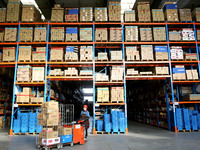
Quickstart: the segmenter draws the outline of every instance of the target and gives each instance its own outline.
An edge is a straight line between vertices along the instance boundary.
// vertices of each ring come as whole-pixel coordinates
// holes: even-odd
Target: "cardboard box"
[[[199,8],[195,8],[192,13],[192,19],[197,22],[200,22],[200,8],[198,7]]]
[[[64,41],[64,37],[65,33],[64,35],[65,31],[64,33],[64,27],[52,27],[51,30],[51,41]]]
[[[121,6],[120,2],[109,2],[108,6],[109,20],[110,21],[121,21]]]
[[[112,66],[111,73],[111,81],[123,81],[124,68],[121,66]]]
[[[130,42],[134,41],[138,41],[138,26],[125,26],[125,41]]]
[[[173,71],[173,80],[186,80],[186,72],[184,66],[180,66],[176,65],[174,69],[173,67],[172,73]]]
[[[150,28],[140,28],[140,41],[153,41],[152,33],[152,29]]]
[[[195,41],[195,39],[194,32],[192,28],[183,28],[182,31],[182,40],[185,41]]]
[[[62,127],[61,131],[62,135],[68,135],[72,134],[72,128],[68,127]]]
[[[4,39],[5,42],[16,42],[17,40],[17,28],[5,28],[5,32]]]
[[[80,41],[92,41],[93,39],[92,28],[80,28],[79,37],[80,35]]]
[[[111,28],[110,29],[110,41],[113,42],[118,42],[122,41],[122,28],[113,27]]]
[[[179,22],[178,11],[178,9],[166,9],[164,12],[165,16],[165,20],[168,22]]]
[[[44,67],[32,67],[32,81],[36,81],[36,82],[40,81],[44,81]]]
[[[93,46],[81,46],[80,49],[80,61],[92,61],[93,59]]]
[[[127,69],[127,74],[125,75],[130,76],[139,75],[139,71],[137,70],[134,69],[136,68],[130,68],[132,69]]]
[[[54,6],[54,8],[52,8],[51,17],[51,22],[63,22],[64,16],[64,8],[58,7],[55,6],[55,5],[59,5],[60,4],[55,4]]]
[[[58,136],[58,131],[54,131],[52,132],[41,132],[40,137],[45,138],[43,139],[48,139],[57,138]]]
[[[165,20],[164,16],[163,9],[152,9],[152,18],[154,22],[164,22]]]
[[[78,76],[78,70],[76,68],[72,67],[68,67],[68,68],[64,70],[64,75],[67,76]]]
[[[99,51],[97,59],[100,60],[108,61],[108,55],[105,51],[105,53],[100,53]]]
[[[0,42],[3,42],[4,40],[4,33],[5,35],[4,31],[0,31]]]
[[[16,57],[16,52],[15,47],[3,47],[3,62],[14,62]]]
[[[41,22],[41,15],[39,11],[39,9],[38,11],[34,5],[23,5],[22,8],[22,14],[21,21],[24,22]]]
[[[111,87],[111,102],[124,102],[124,87]]]
[[[21,27],[19,31],[19,41],[22,42],[32,42],[33,40],[33,28],[31,27]]]
[[[193,79],[192,74],[192,70],[186,70],[187,81],[188,80],[192,80]]]
[[[6,22],[6,8],[0,8],[0,23],[2,23]]]
[[[21,13],[21,4],[20,0],[17,0],[14,2],[9,1],[7,5],[7,10],[6,21],[9,22],[18,22],[20,21]]]
[[[63,71],[60,69],[53,69],[55,70],[50,70],[50,76],[63,76],[64,75],[64,71]]]
[[[149,2],[138,2],[137,9],[138,21],[141,22],[151,22],[151,15],[150,6]]]
[[[66,41],[76,41],[77,43],[78,39],[78,28],[76,27],[72,27],[74,28],[66,28]]]
[[[174,60],[183,60],[184,59],[183,56],[183,52],[182,47],[176,46],[172,46],[170,50],[171,55],[171,59]]]
[[[197,40],[200,41],[200,30],[196,30],[197,32]]]
[[[133,61],[138,60],[136,61],[140,60],[140,58],[139,51],[138,51],[136,46],[134,47],[126,47],[126,60],[129,61]]]
[[[184,100],[188,100],[186,101],[190,100],[188,101],[196,100],[194,101],[199,100],[200,100],[200,94],[188,94],[184,96]]]
[[[122,61],[122,51],[118,51],[114,50],[116,51],[111,51],[111,61]]]
[[[153,46],[151,45],[141,45],[141,60],[152,60],[153,61],[154,60],[153,55]]]
[[[197,54],[195,53],[185,53],[185,60],[197,60]]]
[[[153,27],[153,33],[154,41],[166,41],[166,32],[165,27]]]
[[[166,46],[154,46],[155,58],[157,61],[169,60],[168,53],[168,47]]]
[[[192,21],[192,16],[191,9],[179,9],[180,21]]]
[[[20,65],[19,67],[18,65],[17,72],[17,81],[25,82],[24,81],[30,82],[31,81],[32,73],[32,67],[28,65],[22,66],[24,65]]]
[[[89,22],[93,21],[93,8],[91,7],[80,7],[80,21],[83,22]]]
[[[108,81],[109,80],[108,75],[107,75],[104,73],[96,73],[95,76],[95,81],[98,81],[96,82],[101,81]]]
[[[50,60],[53,61],[63,61],[63,52],[64,54],[63,48],[58,48],[52,47],[51,50],[51,55]]]
[[[104,22],[102,21],[108,21],[107,11],[107,7],[95,7],[95,19],[96,23],[98,21]]]
[[[136,19],[135,15],[136,17],[135,10],[131,10],[133,11],[124,11],[124,22],[135,22],[136,20]]]
[[[46,27],[35,27],[34,34],[34,41],[37,42],[46,42],[47,35],[47,31]]]
[[[30,46],[19,46],[19,50],[18,61],[21,62],[31,62],[32,47]]]
[[[157,67],[156,65],[155,70],[155,74],[158,75],[169,75],[169,68],[167,67]]]
[[[30,102],[35,103],[40,103],[44,102],[44,97],[31,97]]]
[[[78,61],[78,46],[68,46],[66,47],[65,56],[65,61]]]
[[[80,76],[93,76],[93,71],[91,70],[80,70]]]
[[[46,60],[46,47],[36,47],[36,51],[34,52],[32,52],[32,61],[38,62],[42,62]]]
[[[33,98],[32,89],[29,87],[23,87],[23,91],[22,92],[18,92],[16,96],[16,103],[29,103],[31,98],[32,96]]]
[[[192,72],[192,76],[193,80],[198,80],[199,79],[197,69],[193,69]]]
[[[98,87],[97,90],[97,103],[105,102],[109,102],[109,88],[107,87]]]
[[[181,41],[181,32],[179,31],[172,30],[174,31],[169,31],[169,41]]]
[[[96,28],[95,33],[95,41],[100,42],[106,41],[107,43],[108,39],[108,35],[107,28]]]
[[[78,22],[78,8],[65,8],[65,21],[68,22]]]

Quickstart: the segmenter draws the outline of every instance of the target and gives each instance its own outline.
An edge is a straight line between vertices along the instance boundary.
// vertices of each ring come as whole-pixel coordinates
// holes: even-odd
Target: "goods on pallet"
[[[52,27],[51,30],[51,41],[64,41],[64,27]]]
[[[44,97],[31,97],[30,102],[33,103],[40,103],[44,102]]]
[[[107,28],[96,28],[95,33],[95,41],[99,42],[108,41],[108,33]]]
[[[46,38],[47,32],[46,27],[36,27],[34,31],[34,41],[37,42],[46,42]]]
[[[0,31],[0,42],[3,42],[4,40],[4,31]]]
[[[53,76],[63,76],[64,75],[64,71],[63,71],[60,69],[52,69],[51,71],[50,69],[50,74],[48,75]]]
[[[72,67],[68,67],[68,68],[64,70],[64,75],[67,76],[78,76],[78,70],[76,68]]]
[[[92,28],[80,28],[80,32],[79,33],[80,37],[80,41],[92,41],[93,37],[92,32]]]
[[[166,41],[166,32],[165,27],[153,27],[153,33],[154,41]]]
[[[116,51],[111,51],[111,61],[121,61],[123,59],[122,56],[122,51],[118,51],[114,50]]]
[[[183,30],[182,28],[182,40],[185,41],[194,41],[195,40],[194,33],[193,29],[188,28],[184,28]]]
[[[153,41],[152,33],[152,29],[150,28],[140,28],[140,40],[143,41]]]
[[[65,57],[65,61],[78,61],[78,46],[67,46],[66,48]]]
[[[155,74],[158,75],[168,75],[169,73],[169,68],[167,67],[160,67],[156,66],[155,69]]]
[[[139,71],[137,70],[134,69],[136,68],[129,68],[131,69],[127,69],[127,76],[132,76],[140,74],[139,73]]]
[[[93,21],[93,8],[91,7],[81,7],[80,10],[80,21],[83,22],[89,22]]]
[[[154,60],[153,55],[153,46],[151,45],[141,45],[141,60],[145,60],[143,61],[148,60],[146,61],[150,60]]]
[[[179,9],[180,21],[192,21],[192,16],[191,9]]]
[[[22,42],[32,42],[33,38],[33,28],[31,27],[21,27],[19,31],[19,41]]]
[[[65,21],[68,22],[78,22],[78,8],[65,8]]]
[[[52,47],[51,49],[51,53],[50,60],[53,61],[63,61],[63,52],[64,54],[63,48],[56,47]]]
[[[200,22],[200,8],[198,7],[199,8],[195,8],[192,13],[192,17],[194,21],[199,22]]]
[[[64,9],[63,7],[62,9],[60,4],[55,4],[53,9],[52,7],[51,17],[51,21],[54,22],[63,22],[64,14]]]
[[[174,60],[183,60],[183,51],[181,46],[172,46],[170,50],[171,55],[171,59]]]
[[[179,22],[178,13],[177,4],[167,4],[167,3],[166,1],[163,11],[164,9],[165,17],[166,21],[171,22]]]
[[[197,69],[192,69],[194,70],[186,70],[187,81],[188,80],[198,80],[199,78],[198,79],[198,74]]]
[[[124,87],[111,87],[111,102],[124,102]]]
[[[78,28],[76,27],[71,28],[73,27],[69,28],[66,28],[66,41],[78,41]]]
[[[98,81],[96,82],[101,81],[108,81],[109,80],[108,75],[107,75],[104,73],[96,73],[95,76],[95,81]]]
[[[4,41],[9,42],[13,42],[17,41],[17,28],[5,28],[5,30]]]
[[[173,80],[186,80],[186,73],[185,75],[186,72],[184,66],[176,65],[175,68],[174,67],[172,73],[173,71]]]
[[[19,50],[18,61],[21,62],[21,61],[24,62],[29,61],[30,62],[31,61],[32,47],[30,46],[19,46]]]
[[[108,54],[106,52],[102,53],[104,52],[99,52],[98,55],[97,60],[103,60],[101,61],[105,60],[103,61],[108,61],[108,55],[107,57]]]
[[[155,54],[155,58],[157,61],[162,60],[160,61],[165,60],[169,60],[168,55],[168,47],[166,46],[155,46],[154,49]]]
[[[31,66],[27,65],[23,66],[19,65],[21,66],[18,66],[17,71],[17,81],[24,82],[25,81],[30,82],[31,80],[31,76],[32,70]]]
[[[109,20],[110,21],[121,21],[121,6],[120,2],[109,2],[108,6]]]
[[[130,42],[134,41],[138,41],[138,26],[125,26],[125,41]]]
[[[22,14],[21,21],[24,22],[40,22],[41,20],[41,15],[39,11],[38,11],[34,5],[23,5],[22,8]]]
[[[30,87],[23,87],[23,88],[22,92],[18,92],[16,96],[16,103],[29,103],[30,102],[30,98],[33,97],[32,90]]]
[[[184,100],[196,100],[194,101],[199,100],[200,100],[200,94],[187,94],[184,96]]]
[[[165,21],[163,10],[164,9],[152,9],[152,18],[154,22],[161,22]]]
[[[109,88],[107,87],[101,87],[97,88],[97,101],[98,103],[101,102],[99,103],[105,102],[109,102]]]
[[[200,41],[200,30],[196,30],[197,32],[197,40]]]
[[[80,61],[92,61],[93,59],[93,47],[91,46],[81,46],[80,49]]]
[[[44,81],[44,67],[32,67],[32,81],[36,81],[36,82],[40,81]]]
[[[110,39],[108,39],[112,42],[122,41],[122,28],[112,27],[110,29]]]
[[[108,21],[107,11],[107,7],[95,7],[95,21],[102,21],[100,22],[104,21]]]
[[[36,51],[32,52],[32,60],[35,61],[39,61],[37,62],[44,61],[46,60],[46,47],[36,47]]]
[[[17,0],[13,1],[9,0],[7,6],[7,10],[6,21],[9,22],[16,22],[20,21],[21,11],[21,4],[20,0]]]
[[[80,76],[92,76],[93,75],[93,71],[91,70],[80,70]]]
[[[113,81],[123,81],[124,68],[121,66],[112,66],[111,72],[111,76],[110,80]]]
[[[139,51],[138,51],[136,46],[134,47],[126,47],[126,59],[127,61],[140,60],[140,58]]]
[[[185,53],[185,60],[197,60],[197,54],[195,53]]]
[[[6,8],[0,8],[0,23],[4,23],[6,20]]]
[[[16,54],[15,47],[3,47],[3,62],[11,62],[15,61],[15,60],[16,56],[15,58]]]
[[[173,30],[174,31],[169,31],[169,41],[181,41],[181,31],[177,31]]]
[[[131,10],[133,11],[124,11],[124,22],[135,22],[136,20],[136,16],[135,18],[136,13],[135,15],[135,10]]]
[[[151,15],[150,6],[149,2],[138,2],[137,8],[138,20],[140,22],[151,22]]]

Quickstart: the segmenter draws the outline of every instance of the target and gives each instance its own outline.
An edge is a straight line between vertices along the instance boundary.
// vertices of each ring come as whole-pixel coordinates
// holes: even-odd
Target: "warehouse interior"
[[[18,149],[22,150],[33,149],[93,149],[97,150],[104,149],[128,149],[141,150],[149,149],[156,150],[162,148],[171,150],[186,149],[199,149],[200,129],[200,45],[200,0],[194,0],[80,0],[0,0],[0,7],[0,142],[0,149],[11,150]],[[87,122],[90,127],[87,129]]]

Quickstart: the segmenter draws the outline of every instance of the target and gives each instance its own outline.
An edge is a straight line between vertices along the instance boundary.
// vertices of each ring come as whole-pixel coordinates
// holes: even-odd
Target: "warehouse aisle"
[[[152,127],[147,125],[129,121],[129,135],[89,135],[88,140],[85,145],[76,145],[73,147],[68,146],[63,149],[74,150],[81,150],[79,149],[86,150],[123,150],[160,150],[161,148],[165,150],[188,150],[190,149],[199,150],[200,145],[199,141],[200,141],[200,132],[195,132],[177,133],[179,134],[155,127]],[[0,150],[32,150],[36,149],[35,142],[35,136],[13,136],[11,137],[7,135],[6,131],[2,131],[0,135]]]

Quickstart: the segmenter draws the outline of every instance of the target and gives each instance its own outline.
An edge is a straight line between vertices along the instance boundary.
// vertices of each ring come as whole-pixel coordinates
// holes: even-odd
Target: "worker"
[[[87,111],[88,107],[89,106],[85,105],[83,107],[83,111],[81,111],[81,120],[82,120],[85,122],[82,124],[85,128],[85,132],[86,132],[85,137],[86,139],[88,135],[88,131],[87,131],[89,127],[89,121],[90,115],[88,109]]]

